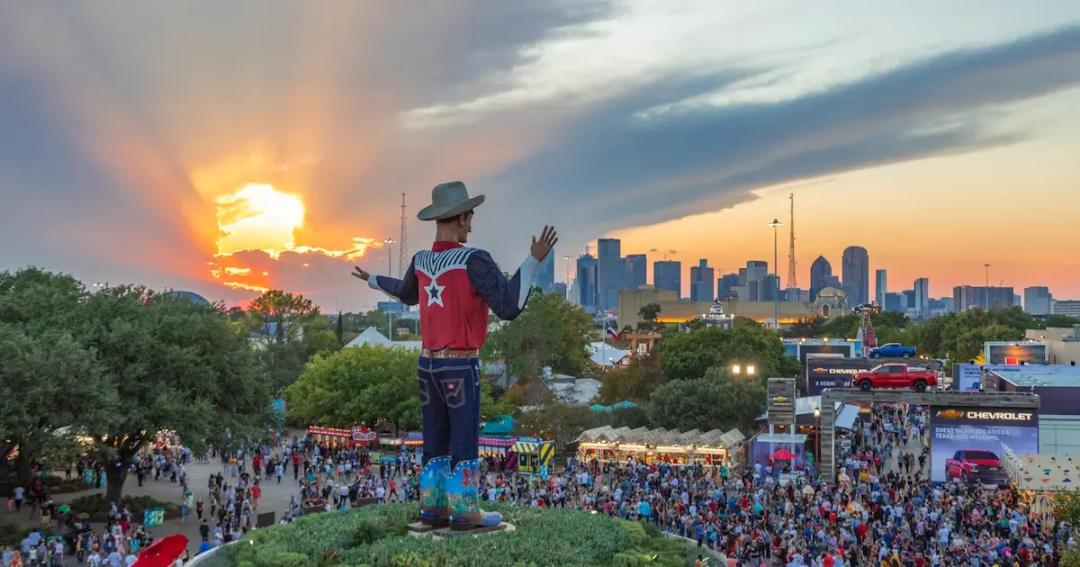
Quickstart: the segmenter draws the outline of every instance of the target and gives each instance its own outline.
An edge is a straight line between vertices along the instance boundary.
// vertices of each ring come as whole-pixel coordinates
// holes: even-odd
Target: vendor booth
[[[717,429],[702,433],[696,429],[685,432],[675,430],[639,428],[635,429],[605,426],[584,431],[577,439],[579,459],[583,461],[622,462],[632,459],[638,462],[679,465],[699,464],[711,467],[731,465],[745,439],[736,428],[724,433]]]
[[[334,448],[344,448],[374,445],[377,439],[376,435],[370,428],[363,426],[348,428],[325,427],[312,425],[308,427],[307,431],[310,438],[316,445],[324,445]]]
[[[555,441],[546,441],[533,437],[519,437],[511,450],[517,454],[517,469],[519,473],[538,474],[545,468],[551,470],[555,449]]]
[[[478,439],[478,451],[481,456],[492,456],[501,457],[507,455],[515,445],[517,438],[513,437],[491,436],[480,436]]]

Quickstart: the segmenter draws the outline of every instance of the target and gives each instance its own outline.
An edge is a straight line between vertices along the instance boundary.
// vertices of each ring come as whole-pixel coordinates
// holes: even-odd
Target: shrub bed
[[[156,500],[148,496],[125,496],[121,499],[124,506],[133,514],[132,523],[142,523],[144,510],[154,508],[164,508],[166,520],[179,518],[179,505],[174,503],[168,503]],[[71,503],[72,512],[76,514],[85,513],[89,515],[89,522],[107,522],[110,505],[103,494],[94,494],[75,499]]]
[[[7,546],[18,546],[23,538],[30,532],[36,529],[27,527],[16,524],[8,523],[0,524],[0,548]]]
[[[646,565],[680,567],[687,564],[688,546],[663,537],[659,532],[639,524],[578,511],[550,510],[510,507],[496,507],[517,530],[475,537],[457,537],[437,539],[407,536],[407,524],[416,518],[416,504],[389,504],[361,508],[346,513],[336,512],[306,516],[291,524],[255,530],[238,543],[221,549],[223,563],[243,567],[324,567],[336,565],[415,567],[589,565],[628,567]]]

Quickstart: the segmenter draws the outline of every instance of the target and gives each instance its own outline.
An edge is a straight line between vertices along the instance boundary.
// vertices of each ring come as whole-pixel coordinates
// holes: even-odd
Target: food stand
[[[551,470],[555,449],[554,441],[547,441],[532,437],[518,437],[511,450],[517,454],[517,469],[519,473],[538,474],[544,469]]]
[[[702,433],[696,429],[685,432],[675,430],[639,428],[635,429],[605,426],[584,431],[578,438],[578,456],[581,461],[622,462],[632,459],[638,462],[675,465],[680,466],[699,464],[709,467],[717,467],[729,463],[737,453],[736,449],[746,440],[736,428],[725,433],[717,429]]]
[[[373,445],[377,439],[376,433],[366,426],[355,426],[351,428],[342,428],[311,425],[307,430],[308,435],[315,444],[328,446],[332,448],[343,448]]]
[[[506,457],[511,450],[515,445],[517,439],[514,437],[492,436],[480,436],[478,439],[478,450],[480,455],[486,457]]]

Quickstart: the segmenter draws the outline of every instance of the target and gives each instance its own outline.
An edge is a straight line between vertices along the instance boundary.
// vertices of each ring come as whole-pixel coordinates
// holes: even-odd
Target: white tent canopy
[[[595,364],[604,367],[608,367],[620,364],[620,362],[630,355],[630,351],[620,349],[606,343],[598,341],[590,343],[588,346],[590,357]]]
[[[346,345],[346,347],[374,346],[385,347],[385,348],[396,347],[412,350],[421,350],[421,341],[392,341],[383,335],[374,327],[368,327],[355,338]]]

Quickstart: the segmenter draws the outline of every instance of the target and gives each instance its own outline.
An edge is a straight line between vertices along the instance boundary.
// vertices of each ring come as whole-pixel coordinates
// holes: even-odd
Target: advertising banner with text
[[[805,390],[807,396],[818,396],[825,388],[834,388],[851,387],[853,377],[855,373],[871,368],[879,363],[860,358],[851,359],[810,356],[807,360],[805,368]]]
[[[991,484],[1003,484],[1007,476],[1000,460],[1004,455],[1003,446],[1007,445],[1017,454],[1029,454],[1038,453],[1039,442],[1038,413],[1032,409],[996,409],[944,406],[933,406],[931,410],[930,428],[931,468],[930,481],[943,482],[958,478],[964,481]]]
[[[1052,365],[1030,364],[1020,365],[998,364],[979,365],[958,363],[953,366],[954,383],[959,391],[979,391],[981,379],[983,370],[993,372],[1007,379],[1010,373],[1039,374],[1072,373],[1075,369],[1065,365]]]

